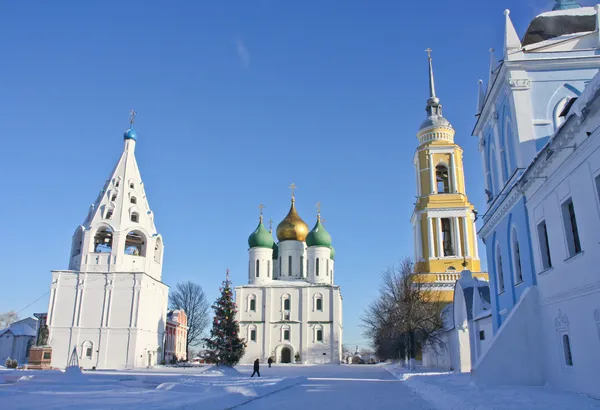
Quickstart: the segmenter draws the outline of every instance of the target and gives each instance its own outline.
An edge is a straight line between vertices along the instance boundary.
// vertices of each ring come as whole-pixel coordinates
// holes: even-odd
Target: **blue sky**
[[[228,267],[237,286],[247,279],[247,238],[257,224],[259,203],[265,203],[265,216],[278,223],[289,210],[290,183],[297,183],[297,210],[311,228],[315,221],[315,202],[322,201],[322,213],[336,249],[336,280],[344,296],[344,344],[364,344],[358,324],[363,309],[376,295],[381,270],[414,253],[410,221],[416,183],[411,160],[417,144],[415,133],[425,116],[424,107],[428,96],[426,48],[432,47],[437,90],[446,116],[456,128],[456,140],[464,149],[469,198],[481,212],[485,208],[477,139],[470,136],[475,118],[477,79],[487,79],[489,46],[501,50],[504,25],[503,10],[508,7],[520,36],[534,15],[551,9],[553,1],[541,0],[407,2],[401,1],[301,1],[166,2],[133,0],[93,2],[4,2],[0,14],[0,91],[0,139],[3,156],[0,165],[3,191],[0,209],[2,220],[0,279],[0,311],[19,309],[22,316],[46,310],[52,269],[67,269],[71,238],[119,157],[130,109],[137,109],[137,158],[157,227],[165,239],[163,280],[170,286],[187,279],[201,284],[212,302]]]

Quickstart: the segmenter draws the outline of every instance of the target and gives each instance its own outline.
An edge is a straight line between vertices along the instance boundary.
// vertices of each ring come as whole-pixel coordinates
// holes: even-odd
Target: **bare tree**
[[[440,293],[432,291],[431,287],[418,274],[414,273],[411,259],[404,259],[398,267],[391,267],[382,274],[382,283],[379,297],[368,306],[361,319],[365,336],[370,338],[376,351],[377,356],[382,359],[406,357],[409,361],[411,369],[414,368],[414,361],[418,348],[426,342],[437,338],[437,332],[442,326],[442,319],[441,314],[443,306]]]
[[[209,304],[201,286],[190,281],[177,284],[174,291],[169,296],[171,309],[180,309],[184,310],[187,316],[187,321],[188,331],[186,345],[186,352],[197,342],[199,342],[201,338],[208,326],[210,321],[209,314]]]
[[[9,326],[13,323],[18,320],[19,317],[17,312],[12,310],[11,311],[0,313],[0,329],[3,329]]]

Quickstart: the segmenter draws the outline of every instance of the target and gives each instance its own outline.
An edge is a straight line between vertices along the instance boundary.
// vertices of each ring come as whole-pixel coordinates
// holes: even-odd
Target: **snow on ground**
[[[238,366],[234,369],[219,367],[196,366],[187,368],[159,367],[148,369],[113,371],[87,371],[80,374],[69,374],[59,371],[44,371],[0,369],[0,408],[15,409],[80,409],[179,409],[183,408],[209,410],[239,408],[243,410],[293,409],[397,409],[443,410],[454,409],[467,410],[560,409],[600,409],[600,402],[585,396],[555,391],[548,387],[480,386],[472,382],[469,375],[444,372],[407,372],[397,365],[277,365],[271,368],[261,365],[261,377],[250,378],[252,366]]]
[[[414,391],[420,394],[439,410],[469,410],[473,409],[482,410],[511,410],[515,409],[542,410],[552,409],[561,410],[571,410],[600,409],[600,400],[596,400],[584,395],[559,391],[548,386],[543,387],[527,386],[486,386],[476,384],[468,373],[461,373],[426,371],[408,372],[399,365],[395,364],[384,367],[392,374]]]

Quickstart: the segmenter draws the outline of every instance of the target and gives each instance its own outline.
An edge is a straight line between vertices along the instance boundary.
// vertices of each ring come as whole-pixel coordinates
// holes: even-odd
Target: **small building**
[[[19,365],[27,363],[31,346],[35,344],[37,332],[36,333],[38,319],[30,317],[13,323],[7,328],[0,330],[0,365],[4,365],[5,361],[9,358],[16,360]]]
[[[424,367],[432,367],[444,370],[452,370],[460,372],[470,372],[473,364],[487,349],[492,336],[492,326],[489,283],[473,276],[471,272],[465,269],[461,272],[459,280],[455,283],[453,301],[442,310],[443,329],[437,333],[424,346],[422,359]]]
[[[181,309],[176,310],[170,310],[167,314],[167,318],[165,334],[164,353],[164,359],[166,363],[170,363],[180,361],[187,361],[187,337],[188,333],[187,318],[185,311]]]

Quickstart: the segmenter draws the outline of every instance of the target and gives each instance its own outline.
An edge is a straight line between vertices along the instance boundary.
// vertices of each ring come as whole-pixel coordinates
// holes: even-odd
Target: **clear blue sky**
[[[465,153],[468,194],[480,212],[485,208],[477,139],[470,136],[475,118],[477,79],[487,79],[489,46],[501,50],[504,23],[503,9],[509,8],[520,36],[535,14],[551,9],[553,1],[541,0],[404,2],[400,1],[295,1],[167,2],[134,0],[93,2],[70,1],[4,2],[0,8],[0,124],[2,193],[0,203],[1,227],[0,310],[20,310],[50,290],[51,269],[67,269],[71,238],[119,157],[130,109],[137,109],[137,157],[157,227],[165,239],[163,280],[170,286],[187,279],[201,284],[212,302],[228,267],[235,285],[244,284],[247,277],[247,238],[257,224],[259,203],[265,203],[265,215],[278,223],[288,212],[291,181],[296,183],[298,212],[312,228],[315,221],[314,203],[319,202],[336,250],[336,280],[344,296],[344,342],[353,345],[364,342],[358,324],[363,309],[376,295],[381,270],[414,253],[410,221],[416,184],[411,160],[417,144],[415,133],[424,116],[427,96],[426,47],[432,47],[438,94]],[[21,312],[22,316],[47,309],[47,296]]]

